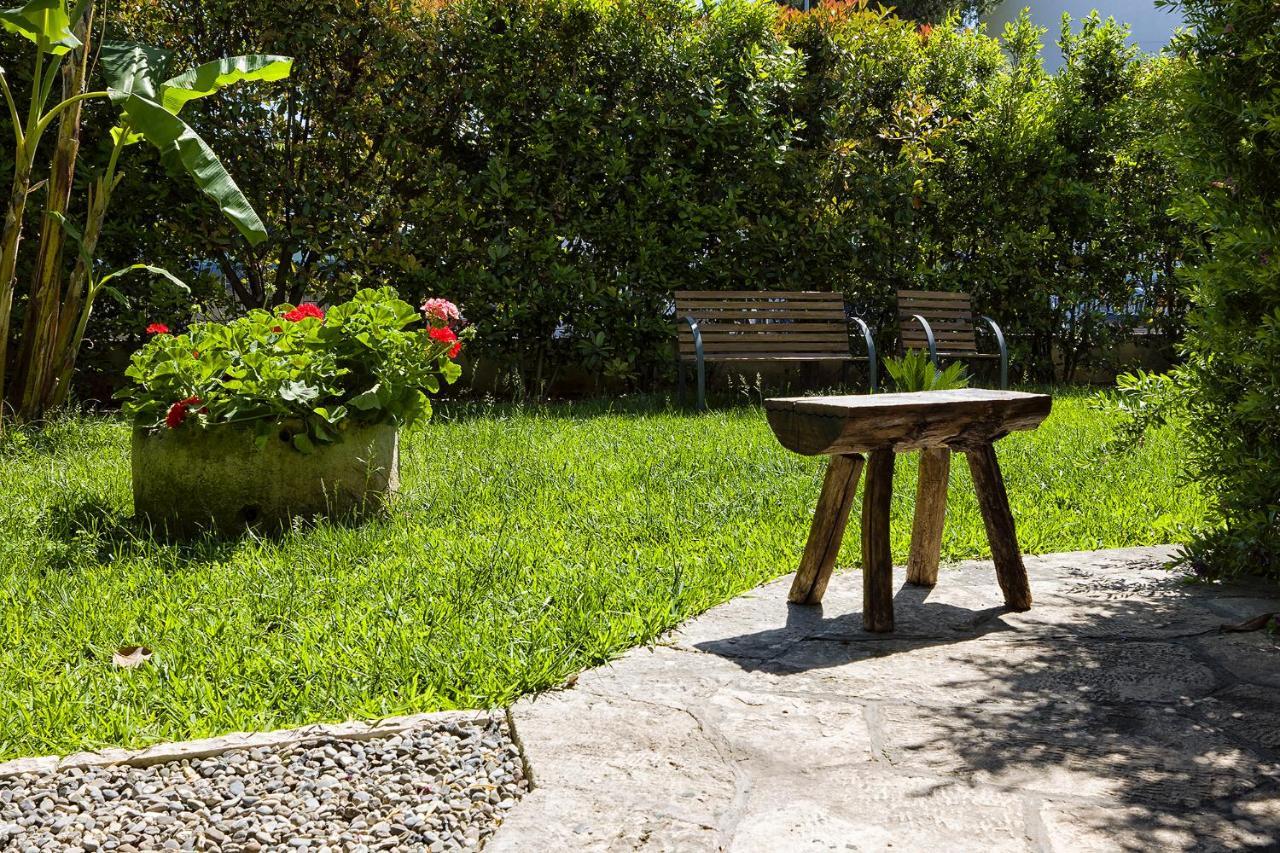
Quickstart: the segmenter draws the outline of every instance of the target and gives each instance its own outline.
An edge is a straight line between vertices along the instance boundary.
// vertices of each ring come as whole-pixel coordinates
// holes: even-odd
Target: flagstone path
[[[787,605],[788,576],[695,618],[655,648],[634,650],[612,664],[582,674],[574,687],[516,703],[511,715],[534,785],[486,847],[486,851],[599,850],[690,851],[942,851],[1235,850],[1280,848],[1280,641],[1269,632],[1223,633],[1219,627],[1280,608],[1280,592],[1271,586],[1202,586],[1162,567],[1169,549],[1131,549],[1026,558],[1036,603],[1027,613],[1006,613],[988,561],[944,568],[933,591],[908,586],[896,575],[897,632],[885,636],[862,632],[860,575],[837,574],[820,609]]]

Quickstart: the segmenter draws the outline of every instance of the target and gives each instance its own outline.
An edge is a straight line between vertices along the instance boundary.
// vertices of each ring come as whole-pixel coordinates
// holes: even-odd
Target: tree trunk
[[[30,154],[20,153],[15,169],[10,198],[5,218],[3,236],[0,240],[0,418],[4,417],[8,396],[6,384],[7,349],[14,292],[16,285],[16,265],[27,195],[29,191],[32,166]]]
[[[14,374],[14,390],[11,396],[16,403],[18,420],[29,421],[42,417],[50,398],[55,378],[59,333],[67,319],[78,315],[78,299],[64,293],[63,249],[66,237],[61,221],[68,211],[80,141],[81,107],[78,103],[63,111],[59,119],[59,131],[47,187],[47,197],[29,303]],[[62,68],[63,100],[84,92],[86,57],[82,47],[74,54],[74,61]],[[85,28],[82,24],[78,29],[83,39]]]
[[[92,263],[112,192],[122,176],[113,174],[113,165],[107,175],[99,177],[91,186],[89,193],[89,218],[83,238],[82,248],[68,286],[68,300],[59,329],[58,343],[54,361],[54,383],[50,386],[47,404],[52,409],[64,404],[69,394],[71,378],[92,310],[95,293],[91,292],[95,274]]]

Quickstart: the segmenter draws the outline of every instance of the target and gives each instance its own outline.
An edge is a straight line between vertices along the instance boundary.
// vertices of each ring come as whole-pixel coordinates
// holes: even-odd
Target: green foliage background
[[[152,262],[227,276],[238,306],[346,298],[362,283],[392,283],[408,299],[436,293],[458,300],[481,331],[471,355],[529,387],[542,387],[566,369],[584,370],[617,388],[651,387],[672,377],[670,294],[675,289],[803,288],[841,291],[891,345],[894,289],[924,287],[971,291],[979,310],[999,317],[1010,337],[1015,372],[1034,379],[1078,377],[1080,369],[1113,360],[1112,346],[1138,324],[1152,324],[1165,347],[1178,336],[1185,307],[1172,282],[1185,230],[1167,215],[1176,181],[1169,159],[1155,142],[1172,110],[1169,84],[1177,60],[1139,57],[1117,24],[1090,19],[1062,37],[1067,65],[1051,77],[1039,65],[1040,32],[1024,20],[997,39],[950,19],[930,27],[848,3],[829,3],[805,15],[772,3],[732,0],[703,7],[685,0],[454,0],[447,2],[264,0],[123,0],[115,23],[125,34],[164,44],[186,57],[272,51],[296,56],[293,78],[269,91],[242,90],[194,108],[188,120],[220,151],[272,228],[272,240],[253,251],[179,186],[160,185],[140,168],[121,189],[138,215],[122,224],[122,247],[142,244]]]
[[[1193,31],[1175,41],[1187,64],[1177,95],[1184,108],[1185,130],[1169,139],[1188,178],[1188,189],[1178,209],[1206,246],[1202,262],[1187,269],[1188,292],[1194,303],[1187,336],[1187,362],[1179,377],[1189,386],[1193,473],[1205,483],[1223,523],[1192,548],[1193,559],[1205,570],[1223,574],[1261,573],[1280,578],[1280,172],[1280,18],[1271,0],[1180,0],[1179,5]]]

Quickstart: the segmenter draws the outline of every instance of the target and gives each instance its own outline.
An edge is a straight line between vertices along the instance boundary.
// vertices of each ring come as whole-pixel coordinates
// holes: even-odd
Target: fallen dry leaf
[[[113,663],[116,667],[127,669],[135,668],[147,662],[152,657],[152,651],[146,646],[122,646],[113,655]]]

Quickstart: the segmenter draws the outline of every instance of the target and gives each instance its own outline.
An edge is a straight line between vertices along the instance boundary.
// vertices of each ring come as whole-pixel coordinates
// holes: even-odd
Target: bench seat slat
[[[704,346],[704,354],[726,352],[800,352],[805,351],[837,353],[850,351],[846,342],[835,343],[787,341],[772,343],[720,343],[713,346]],[[681,347],[682,352],[694,352],[695,348],[692,343],[686,344],[682,342]]]
[[[741,299],[757,300],[771,298],[790,300],[810,300],[814,299],[828,301],[835,299],[842,299],[841,294],[828,291],[677,291],[673,294],[677,302],[693,299],[700,300],[718,300]]]
[[[724,353],[704,356],[704,361],[750,361],[761,362],[784,361],[826,361],[830,362],[863,361],[867,360],[865,356],[856,357],[848,354],[794,352],[796,353]],[[681,354],[681,360],[693,360],[694,356],[690,354]]]
[[[759,334],[764,335],[802,333],[834,333],[847,334],[848,328],[845,322],[825,321],[801,321],[767,322],[761,321],[737,323],[722,321],[703,321],[698,324],[704,338],[710,334],[717,334],[730,332],[742,334]],[[677,327],[680,333],[692,335],[687,324],[681,322]]]

